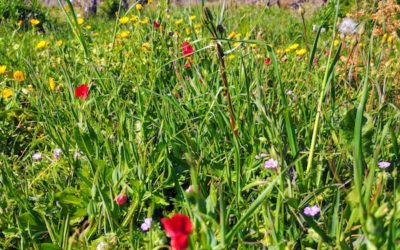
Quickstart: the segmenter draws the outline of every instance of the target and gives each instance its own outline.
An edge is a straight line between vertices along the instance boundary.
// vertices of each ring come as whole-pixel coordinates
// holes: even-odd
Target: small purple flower
[[[270,159],[266,161],[265,160],[264,168],[267,169],[276,169],[278,166],[278,162],[272,158]]]
[[[146,232],[150,229],[152,222],[152,218],[145,218],[144,221],[145,222],[141,224],[141,227],[142,231]]]
[[[37,152],[38,153],[34,153],[32,156],[32,159],[36,161],[41,161],[42,160],[42,156],[41,153]]]
[[[60,148],[55,148],[53,152],[54,156],[55,159],[59,159],[60,157],[60,155],[62,151]]]
[[[378,164],[379,168],[384,169],[388,168],[389,166],[390,168],[391,163],[389,162],[384,161],[380,161]]]
[[[309,206],[305,207],[304,209],[304,213],[306,216],[310,216],[313,217],[318,214],[319,214],[320,210],[320,208],[316,205],[315,205],[311,207]]]

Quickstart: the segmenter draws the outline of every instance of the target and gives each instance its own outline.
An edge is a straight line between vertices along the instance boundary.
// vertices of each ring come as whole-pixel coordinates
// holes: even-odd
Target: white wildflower
[[[96,250],[108,250],[109,248],[108,244],[105,242],[104,241],[100,242],[98,245],[97,243]]]
[[[41,153],[37,152],[38,153],[34,153],[32,156],[32,159],[36,161],[38,161],[42,160],[42,156]]]
[[[354,19],[348,18],[344,18],[340,24],[339,27],[339,32],[343,35],[348,35],[355,34],[357,31],[358,23],[353,20]]]

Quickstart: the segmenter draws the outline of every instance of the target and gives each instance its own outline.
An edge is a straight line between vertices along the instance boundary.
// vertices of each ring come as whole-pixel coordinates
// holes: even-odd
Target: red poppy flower
[[[185,41],[184,41],[182,45],[182,55],[184,56],[188,56],[194,53],[194,49],[189,42]]]
[[[120,206],[124,205],[127,201],[128,199],[127,195],[123,194],[120,194],[116,196],[115,199],[116,203]]]
[[[88,96],[89,92],[89,86],[86,84],[83,84],[79,85],[79,86],[75,88],[75,97],[80,98],[83,100],[86,100]]]
[[[188,62],[184,64],[184,68],[187,69],[189,69],[191,66],[190,62]]]
[[[159,23],[156,21],[153,22],[153,27],[157,29],[160,28],[160,23]]]
[[[328,50],[324,50],[324,55],[329,55],[330,53],[330,51]]]
[[[165,218],[161,218],[161,222],[167,234],[171,239],[171,247],[176,250],[183,250],[187,249],[189,240],[188,238],[191,233],[192,233],[193,229],[191,221],[189,217],[183,214],[175,214],[175,215],[170,218],[171,219]]]
[[[268,58],[265,58],[264,63],[266,65],[270,65],[271,64],[271,60],[268,56]]]

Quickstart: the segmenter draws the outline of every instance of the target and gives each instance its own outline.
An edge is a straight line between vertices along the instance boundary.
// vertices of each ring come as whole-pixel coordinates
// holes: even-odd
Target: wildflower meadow
[[[91,6],[79,4],[86,1],[58,0],[51,4],[36,0],[0,0],[0,249],[68,250],[157,249],[400,249],[400,148],[400,0],[329,0],[317,5],[307,0],[285,5],[281,0],[275,5],[267,1],[190,1],[178,4],[165,0],[130,1],[118,0],[87,1]]]

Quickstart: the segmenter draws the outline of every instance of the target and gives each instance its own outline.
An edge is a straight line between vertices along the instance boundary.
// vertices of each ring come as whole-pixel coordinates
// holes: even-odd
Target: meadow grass
[[[169,240],[159,220],[177,213],[187,214],[194,225],[188,248],[193,249],[396,249],[400,238],[398,170],[399,150],[399,42],[395,34],[375,35],[374,31],[379,24],[367,18],[377,8],[366,9],[358,33],[340,38],[337,29],[338,20],[345,16],[338,1],[332,2],[311,15],[305,15],[304,24],[300,14],[277,8],[266,9],[255,6],[213,6],[209,9],[197,6],[167,9],[166,3],[162,1],[138,10],[134,7],[114,20],[79,17],[71,4],[47,11],[51,21],[23,26],[4,21],[0,27],[0,65],[6,66],[0,73],[0,148],[0,249],[161,249],[169,246]],[[88,98],[77,98],[75,90],[81,83],[89,86]],[[151,228],[145,232],[140,228],[145,218],[152,218]],[[183,41],[188,41],[194,53],[183,54]],[[119,194],[128,196],[127,202],[115,202]],[[312,216],[308,212],[311,208],[320,210]],[[119,18],[130,17],[126,24]],[[317,32],[312,31],[313,24],[318,26]],[[382,167],[385,162],[391,163],[388,168]]]

